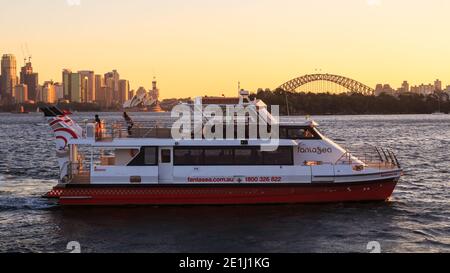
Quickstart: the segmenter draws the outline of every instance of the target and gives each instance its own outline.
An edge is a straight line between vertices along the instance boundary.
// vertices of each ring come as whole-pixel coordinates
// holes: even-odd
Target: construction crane
[[[25,45],[26,49],[26,51],[28,58],[28,62],[32,63],[31,62],[32,56],[30,53],[27,42]]]
[[[24,62],[24,66],[26,64],[27,58],[25,54],[24,47],[25,46],[21,45],[21,50]]]

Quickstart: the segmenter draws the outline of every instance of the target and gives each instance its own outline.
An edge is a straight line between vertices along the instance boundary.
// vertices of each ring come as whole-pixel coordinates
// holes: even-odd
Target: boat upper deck
[[[110,123],[103,122],[100,130],[96,131],[94,121],[85,121],[83,127],[83,134],[82,138],[72,139],[68,142],[72,144],[91,144],[95,143],[101,146],[110,146],[111,144],[128,143],[133,143],[158,142],[168,144],[178,142],[172,136],[172,126],[175,121],[168,119],[163,120],[157,120],[135,121],[131,124],[124,121],[117,121]],[[307,121],[303,122],[294,122],[280,123],[278,126],[277,136],[273,138],[288,146],[297,144],[296,140],[303,140],[310,139],[319,140],[324,137],[316,130],[317,123],[313,121]],[[248,141],[256,144],[267,143],[267,139],[260,139],[259,134],[259,124],[246,123],[242,132],[235,126],[231,125],[232,135],[228,131],[230,128],[224,125],[222,138],[208,141],[216,144],[221,143],[224,145],[241,145],[241,141]],[[195,124],[191,124],[191,141],[188,139],[181,140],[192,145],[208,145],[197,135],[204,136],[204,129],[203,124],[199,126]],[[252,136],[249,132],[250,126],[256,126],[257,136]],[[270,130],[266,126],[265,130]]]

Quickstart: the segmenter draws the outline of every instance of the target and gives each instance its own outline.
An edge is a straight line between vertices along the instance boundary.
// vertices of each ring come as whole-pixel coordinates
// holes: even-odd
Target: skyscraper
[[[78,72],[83,80],[83,81],[87,80],[86,85],[86,89],[83,95],[83,101],[86,102],[94,102],[96,99],[96,91],[95,76],[94,71],[78,71]]]
[[[103,76],[98,74],[99,75],[95,75],[95,101],[102,105],[104,105],[104,104],[106,100],[104,91],[105,84]]]
[[[59,83],[55,83],[54,86],[57,100],[59,101],[60,100],[64,100],[64,89],[63,84]]]
[[[82,85],[82,79],[80,74],[78,73],[70,73],[70,77],[69,75],[70,81],[70,88],[69,86],[70,100],[72,102],[76,102],[80,103],[83,102]]]
[[[63,69],[62,76],[63,87],[64,99],[69,100],[71,100],[71,90],[70,92],[71,84],[71,70],[67,69]]]
[[[109,79],[112,79],[112,86],[110,86],[111,89],[112,87],[112,101],[114,102],[118,102],[119,100],[119,84],[120,76],[116,69],[111,72],[109,72],[104,75],[105,84],[109,87],[108,84],[107,83]]]
[[[37,91],[36,89],[39,83],[38,80],[38,73],[35,73],[34,74],[32,64],[30,59],[28,63],[27,61],[24,66],[21,68],[20,77],[20,83],[22,84],[26,84],[28,88],[28,99],[31,100],[36,101],[36,95]]]
[[[101,101],[102,99],[102,95],[100,89],[105,86],[105,84],[104,80],[103,75],[97,74],[95,76],[95,89],[96,93],[95,95],[96,101]]]
[[[1,72],[2,78],[1,85],[2,95],[1,93],[2,100],[7,100],[5,101],[11,102],[14,88],[18,83],[17,73],[16,60],[15,56],[11,54],[6,54],[2,56],[1,65]]]
[[[128,100],[129,90],[130,90],[129,81],[123,79],[119,81],[119,102],[122,104],[126,101]]]
[[[107,107],[113,106],[112,105],[114,101],[113,97],[114,95],[115,82],[113,78],[111,77],[107,77],[109,78],[105,78],[105,103]]]
[[[132,99],[135,95],[135,91],[134,90],[130,90],[128,96],[129,99]]]

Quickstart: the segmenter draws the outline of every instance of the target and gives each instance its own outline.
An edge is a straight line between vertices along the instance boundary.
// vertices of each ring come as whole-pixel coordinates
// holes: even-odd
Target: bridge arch
[[[337,75],[327,74],[308,74],[310,75],[305,75],[291,80],[283,84],[279,88],[289,92],[293,92],[299,87],[312,82],[319,81],[326,81],[334,83],[346,88],[351,92],[360,93],[367,95],[374,95],[374,89],[370,87],[355,80],[345,77]]]

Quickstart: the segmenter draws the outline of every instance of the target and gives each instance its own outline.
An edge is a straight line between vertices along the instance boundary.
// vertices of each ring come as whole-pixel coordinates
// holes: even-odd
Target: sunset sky
[[[242,87],[254,91],[258,88],[274,88],[295,77],[314,72],[321,68],[323,72],[351,77],[373,87],[380,82],[387,82],[398,88],[403,80],[408,80],[412,84],[428,83],[440,78],[446,85],[450,85],[450,1],[444,0],[205,0],[0,0],[0,54],[10,53],[15,54],[21,66],[23,61],[21,46],[27,43],[33,57],[34,68],[40,73],[40,81],[49,80],[61,81],[61,70],[66,67],[76,71],[89,69],[102,74],[116,68],[122,77],[130,80],[132,89],[141,86],[150,87],[153,76],[157,76],[162,98],[228,94],[235,95],[238,81],[242,82]]]

